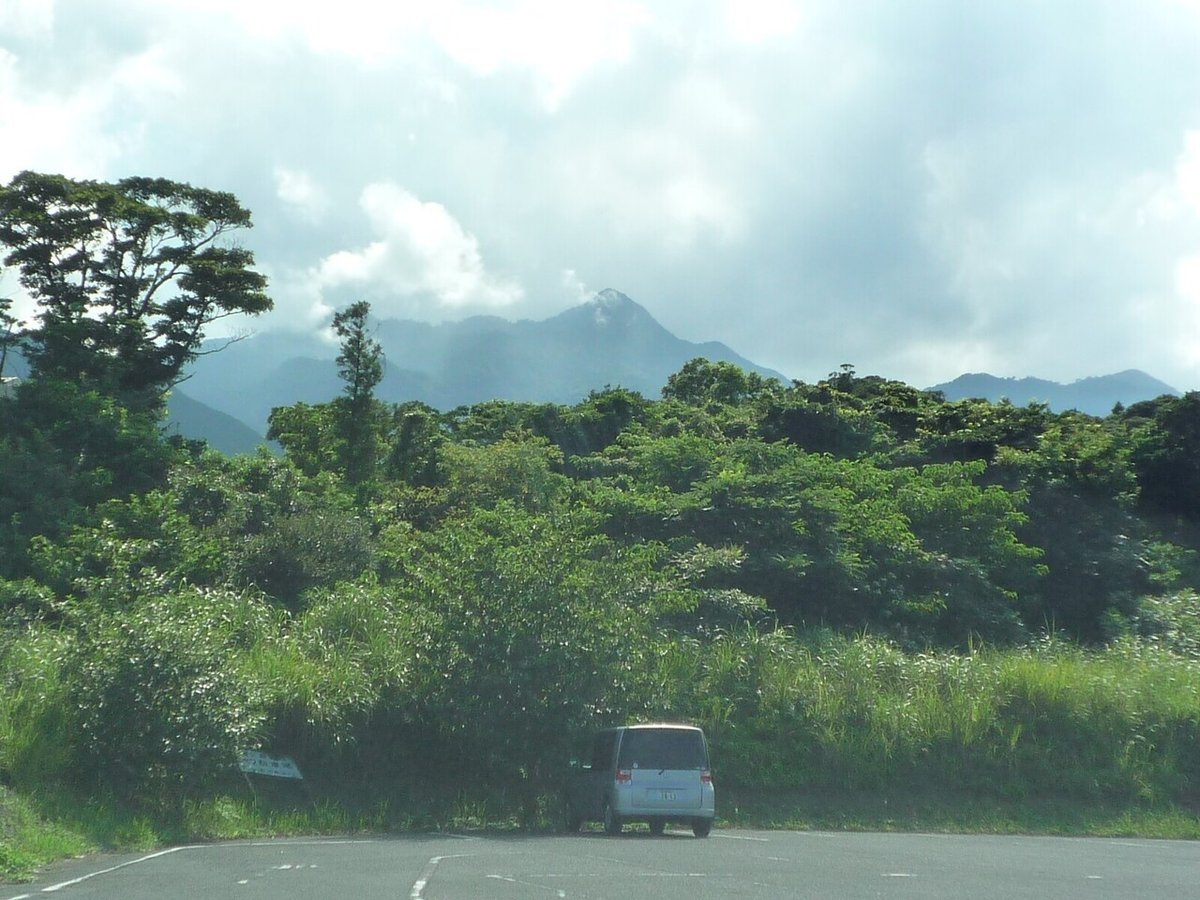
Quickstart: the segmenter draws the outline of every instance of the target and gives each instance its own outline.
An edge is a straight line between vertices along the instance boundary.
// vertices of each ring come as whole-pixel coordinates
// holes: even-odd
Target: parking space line
[[[422,900],[423,893],[441,861],[448,859],[461,858],[474,854],[453,854],[431,857],[410,891],[410,900]]]

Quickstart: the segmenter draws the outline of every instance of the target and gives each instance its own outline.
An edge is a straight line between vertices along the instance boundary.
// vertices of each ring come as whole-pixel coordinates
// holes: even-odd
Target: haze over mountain
[[[440,410],[494,399],[571,404],[608,385],[625,387],[656,398],[669,377],[694,357],[727,362],[787,383],[787,377],[751,362],[720,342],[695,343],[679,339],[659,324],[643,307],[618,291],[607,288],[588,301],[546,320],[514,322],[491,316],[475,316],[456,323],[433,324],[393,319],[378,322],[375,334],[386,356],[385,375],[375,394],[386,402],[422,401]],[[224,413],[265,434],[270,409],[299,402],[327,402],[342,391],[335,361],[339,346],[315,336],[271,331],[199,357],[177,393]]]
[[[1016,378],[1003,378],[984,373],[964,374],[950,382],[932,386],[929,390],[942,392],[948,400],[982,398],[995,402],[1006,399],[1016,405],[1025,405],[1032,402],[1046,403],[1052,410],[1058,412],[1073,409],[1095,416],[1107,416],[1117,402],[1126,405],[1166,394],[1179,395],[1179,390],[1139,370],[1131,369],[1109,375],[1085,378],[1066,384],[1032,377]]]
[[[669,376],[695,357],[728,362],[788,384],[786,376],[753,363],[720,342],[693,343],[674,336],[638,303],[616,290],[606,288],[589,301],[542,321],[510,321],[489,315],[438,325],[394,318],[377,322],[375,334],[387,357],[384,379],[376,395],[387,403],[420,400],[440,410],[494,399],[571,404],[608,385],[625,387],[656,398]],[[206,440],[215,448],[229,454],[251,452],[264,443],[270,409],[299,402],[322,403],[337,397],[344,387],[336,372],[337,344],[315,335],[272,331],[237,342],[196,359],[186,380],[170,394],[167,431]],[[1054,412],[1075,409],[1095,416],[1107,416],[1117,402],[1126,405],[1180,391],[1138,369],[1063,384],[1035,377],[1009,378],[974,372],[929,388],[952,400],[976,397],[1018,404],[1045,402]],[[28,366],[19,353],[10,353],[3,374],[27,378]],[[216,350],[227,342],[211,341],[206,348]]]

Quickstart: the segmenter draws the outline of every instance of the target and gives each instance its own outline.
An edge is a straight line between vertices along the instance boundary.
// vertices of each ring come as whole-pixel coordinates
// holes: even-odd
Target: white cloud
[[[1176,181],[1181,199],[1196,215],[1200,215],[1200,130],[1192,130],[1187,133],[1183,150],[1176,165]]]
[[[154,44],[139,51],[86,63],[86,75],[65,86],[47,87],[36,80],[37,62],[0,48],[0,179],[7,180],[23,169],[58,172],[80,178],[105,178],[128,173],[112,171],[122,159],[143,143],[148,117],[154,115],[157,105],[173,99],[182,89],[182,80],[171,64],[171,52],[166,44]]]
[[[1177,290],[1181,297],[1193,304],[1200,310],[1200,255],[1182,258],[1176,265],[1175,280]]]
[[[24,38],[41,36],[47,34],[52,30],[55,19],[55,5],[53,0],[0,0],[0,34]]]
[[[726,22],[729,33],[735,40],[746,43],[757,43],[790,35],[796,30],[801,21],[801,12],[797,4],[788,0],[729,0],[726,4]]]
[[[297,37],[315,53],[343,56],[376,68],[423,56],[431,44],[473,75],[485,77],[512,70],[530,72],[539,101],[549,111],[555,111],[580,80],[595,66],[622,62],[630,58],[634,33],[651,18],[641,5],[626,0],[598,3],[581,0],[520,0],[501,4],[463,0],[378,2],[374,0],[343,0],[333,5],[324,0],[294,0],[286,4],[248,3],[243,0],[190,0],[195,9],[220,9],[250,34],[263,41],[277,43]]]
[[[276,194],[278,198],[301,215],[305,219],[310,222],[318,222],[328,208],[328,198],[324,190],[318,186],[309,173],[277,166],[274,171]]]
[[[0,48],[0,135],[0,180],[6,181],[23,169],[58,171],[79,176],[95,176],[117,155],[127,136],[113,134],[104,127],[96,89],[87,85],[63,94],[41,91],[23,79],[17,56]]]
[[[520,286],[487,273],[477,239],[440,203],[424,201],[395,183],[381,182],[366,186],[359,202],[378,238],[359,250],[342,250],[325,257],[317,268],[316,281],[323,288],[334,289],[348,286],[365,289],[379,297],[427,296],[446,309],[505,307],[524,296]]]
[[[1001,374],[1079,377],[1105,365],[1138,365],[1185,388],[1200,378],[1183,345],[1196,301],[1195,259],[1200,253],[1200,132],[1193,85],[1200,83],[1200,0],[1104,1],[1090,14],[1033,0],[965,7],[955,0],[850,5],[829,0],[440,0],[291,0],[0,0],[0,181],[27,167],[82,177],[161,175],[234,192],[254,211],[256,228],[242,237],[271,277],[281,321],[327,326],[329,309],[362,295],[381,313],[429,320],[492,310],[542,317],[598,287],[614,286],[646,304],[666,326],[693,340],[718,339],[797,377],[820,377],[841,362],[922,383],[946,380],[965,368],[1007,367]]]
[[[567,294],[575,303],[583,303],[592,299],[595,294],[594,290],[590,290],[574,269],[564,269],[561,276],[561,283]]]
[[[433,36],[453,59],[477,74],[488,75],[507,68],[524,69],[533,73],[541,100],[548,110],[555,110],[587,71],[603,63],[618,63],[630,59],[634,32],[649,21],[649,14],[638,4],[622,1],[599,3],[582,0],[521,0],[503,7],[468,3],[437,3],[437,14],[430,23]]]

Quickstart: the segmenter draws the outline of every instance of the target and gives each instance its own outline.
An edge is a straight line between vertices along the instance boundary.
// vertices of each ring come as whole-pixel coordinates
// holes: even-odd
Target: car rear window
[[[707,767],[707,759],[702,735],[699,731],[675,729],[640,729],[627,731],[621,744],[618,765],[620,769],[643,768],[668,769],[703,769]]]

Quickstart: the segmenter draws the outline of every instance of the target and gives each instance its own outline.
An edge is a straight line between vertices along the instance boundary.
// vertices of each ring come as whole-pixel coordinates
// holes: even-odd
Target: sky
[[[546,319],[610,286],[632,297],[674,334],[692,341],[718,340],[791,378],[814,382],[844,364],[923,387],[972,371],[1064,381],[1138,367],[1182,390],[1200,389],[1200,0],[594,0],[257,2],[253,0],[0,0],[0,183],[27,169],[101,181],[146,174],[232,192],[253,212],[254,228],[238,237],[268,277],[276,310],[238,328],[327,331],[333,311],[364,298],[377,316],[440,322],[486,313],[512,319]]]

